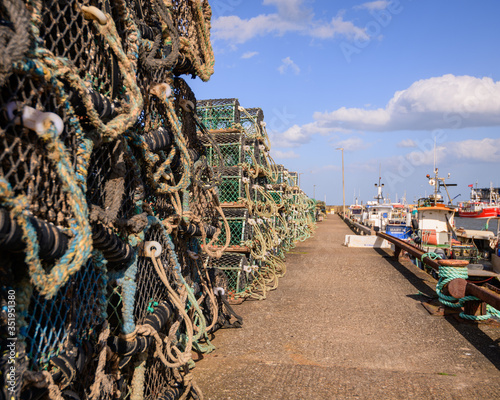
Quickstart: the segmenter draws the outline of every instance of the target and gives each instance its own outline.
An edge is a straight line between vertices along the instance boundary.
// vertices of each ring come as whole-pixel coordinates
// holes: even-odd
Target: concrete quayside
[[[314,237],[300,244],[287,254],[287,273],[280,281],[279,288],[262,301],[247,300],[233,309],[245,319],[242,328],[218,330],[212,342],[218,348],[210,354],[204,354],[196,364],[194,373],[206,399],[496,399],[500,398],[500,329],[495,325],[461,322],[450,314],[442,317],[432,315],[420,304],[436,297],[436,280],[402,257],[396,262],[390,249],[350,248],[343,245],[345,235],[353,233],[337,215],[329,215],[318,227]]]

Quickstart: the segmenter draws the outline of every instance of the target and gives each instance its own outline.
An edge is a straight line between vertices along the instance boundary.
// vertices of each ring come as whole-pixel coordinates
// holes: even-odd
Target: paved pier
[[[243,328],[217,331],[213,342],[218,349],[195,364],[194,376],[207,399],[257,400],[262,399],[440,399],[500,399],[500,328],[459,323],[452,317],[432,317],[419,302],[427,300],[421,293],[435,296],[433,279],[408,262],[397,263],[381,250],[347,248],[342,245],[345,234],[353,234],[338,216],[330,215],[318,227],[314,237],[300,244],[287,255],[287,275],[280,279],[279,289],[270,293],[265,301],[247,301],[234,308],[244,319]]]

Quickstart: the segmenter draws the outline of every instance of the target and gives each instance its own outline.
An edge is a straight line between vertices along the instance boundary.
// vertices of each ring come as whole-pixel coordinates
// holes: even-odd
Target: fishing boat
[[[408,206],[406,204],[396,203],[392,203],[392,211],[388,221],[385,228],[386,233],[390,235],[398,238],[404,240],[410,239],[411,233],[411,213]]]
[[[476,279],[497,276],[491,262],[491,257],[496,237],[492,231],[477,231],[455,227],[454,217],[458,209],[450,202],[445,204],[439,188],[445,187],[449,199],[451,199],[446,186],[456,186],[452,184],[445,184],[444,178],[438,178],[438,171],[436,167],[434,177],[427,176],[430,185],[434,187],[434,193],[429,196],[418,201],[416,218],[412,220],[412,226],[415,233],[413,239],[423,250],[437,254],[442,258],[449,259],[459,259],[469,261],[468,272],[470,278]]]
[[[386,226],[387,224],[393,208],[392,204],[388,203],[384,197],[382,191],[384,185],[381,181],[381,177],[379,175],[379,182],[374,185],[377,187],[377,196],[373,197],[376,200],[367,202],[366,209],[363,215],[362,222],[368,226],[372,226],[375,231],[385,231]]]
[[[349,207],[350,217],[352,220],[360,222],[362,218],[363,212],[363,205],[358,204],[358,200],[356,197],[355,204],[353,204]]]
[[[436,252],[437,249],[443,249],[439,253],[448,256],[452,255],[450,251],[454,239],[457,245],[459,243],[454,237],[454,216],[457,209],[451,204],[445,206],[440,190],[443,186],[450,197],[446,186],[457,186],[453,184],[445,185],[445,178],[438,177],[438,168],[434,169],[435,176],[426,175],[429,184],[434,187],[434,192],[427,197],[418,200],[416,217],[412,221],[412,225],[413,229],[417,235],[415,240],[427,251],[431,251]]]
[[[500,211],[499,206],[477,201],[469,201],[460,204],[458,212],[458,217],[469,218],[492,218],[497,217]]]
[[[481,189],[480,192],[478,189],[474,190],[473,185],[468,185],[471,189],[470,201],[467,201],[459,204],[458,216],[465,218],[492,218],[497,217],[500,213],[500,207],[495,196],[494,195],[493,188],[490,187],[489,194],[489,200],[480,195],[486,190]]]
[[[435,193],[426,198],[419,199],[417,207],[417,227],[420,232],[421,242],[428,252],[432,248],[449,247],[451,243],[450,227],[453,227],[454,221],[454,216],[456,209],[448,206],[444,204],[442,197],[439,193]]]

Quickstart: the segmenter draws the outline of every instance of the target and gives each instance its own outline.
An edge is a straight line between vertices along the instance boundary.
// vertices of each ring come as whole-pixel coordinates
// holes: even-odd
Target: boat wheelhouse
[[[364,209],[363,205],[359,205],[358,202],[357,198],[354,205],[353,203],[349,208],[350,216],[351,220],[360,221],[362,220],[363,210]]]
[[[423,247],[449,247],[452,240],[450,228],[454,226],[454,216],[456,209],[445,205],[442,201],[442,196],[438,194],[434,194],[426,198],[418,200],[417,213],[418,228],[420,232]]]
[[[382,190],[384,185],[381,181],[381,177],[379,177],[379,183],[374,185],[377,187],[377,196],[374,197],[375,201],[369,201],[366,206],[366,211],[363,216],[363,221],[366,225],[373,226],[375,231],[384,231],[392,212],[393,208],[391,204],[387,202],[383,195]]]

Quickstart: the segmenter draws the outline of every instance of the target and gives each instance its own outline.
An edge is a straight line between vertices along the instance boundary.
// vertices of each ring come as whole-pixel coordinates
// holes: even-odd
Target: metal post
[[[343,197],[343,215],[345,218],[345,193],[344,174],[344,156],[343,154],[344,148],[336,148],[336,150],[341,150],[342,154],[342,179]]]
[[[344,157],[343,153],[344,149],[342,147],[342,177],[343,195],[343,214],[345,218],[345,192],[344,175]]]

